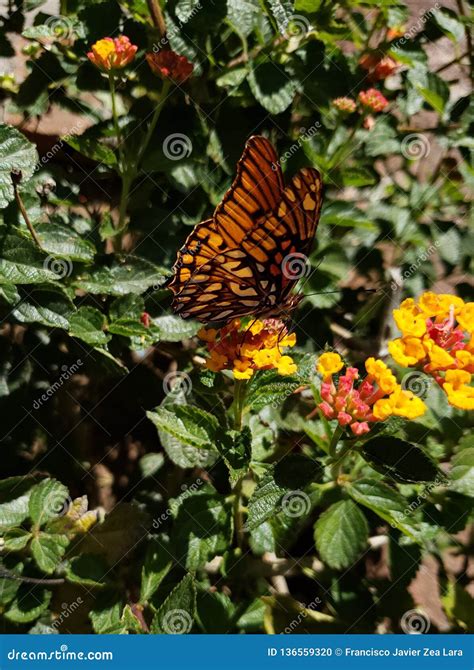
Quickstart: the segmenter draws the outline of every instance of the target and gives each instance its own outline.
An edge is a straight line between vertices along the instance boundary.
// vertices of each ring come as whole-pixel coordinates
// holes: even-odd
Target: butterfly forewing
[[[194,318],[204,322],[224,321],[247,315],[259,316],[279,313],[294,306],[295,302],[291,292],[300,277],[285,271],[285,262],[294,255],[305,258],[310,251],[320,214],[322,198],[322,187],[319,173],[311,168],[303,168],[284,189],[280,172],[272,181],[265,181],[265,188],[270,190],[264,197],[260,195],[248,200],[252,203],[260,202],[251,215],[246,208],[244,215],[238,201],[245,201],[245,184],[250,183],[253,191],[256,183],[247,176],[252,173],[256,148],[268,164],[276,159],[275,151],[265,138],[255,137],[250,139],[239,165],[238,175],[213,218],[198,224],[180,251],[174,268],[175,274],[170,286],[174,294],[173,309],[184,318]],[[225,235],[224,226],[229,226],[232,235]],[[238,212],[238,226],[234,220],[234,212]],[[274,205],[268,209],[270,200]]]

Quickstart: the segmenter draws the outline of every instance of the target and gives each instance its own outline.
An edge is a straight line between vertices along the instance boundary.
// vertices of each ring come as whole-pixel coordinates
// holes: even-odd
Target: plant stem
[[[166,35],[166,26],[160,5],[159,0],[147,0],[148,8],[153,22],[155,26],[158,30],[162,39]]]
[[[243,478],[240,478],[236,484],[233,491],[234,496],[233,499],[233,514],[236,543],[238,547],[242,546],[244,530],[243,532],[243,519],[241,505],[242,484]]]
[[[234,415],[234,429],[240,431],[242,428],[242,417],[246,393],[247,388],[247,384],[246,380],[236,380],[234,388],[234,401],[233,405]]]
[[[25,207],[22,199],[18,190],[18,186],[14,178],[12,180],[14,192],[15,199],[18,207],[26,224],[31,235],[36,245],[41,249],[43,249],[41,243],[37,234],[30,220]]]
[[[333,434],[331,440],[329,447],[329,453],[332,458],[335,458],[336,454],[336,448],[341,436],[343,433],[343,428],[338,424],[335,429]]]
[[[117,111],[116,98],[115,76],[112,70],[109,74],[109,85],[111,97],[112,111],[112,115],[116,138],[119,155],[119,172],[122,177],[123,169],[122,140]]]
[[[170,82],[166,80],[163,83],[160,99],[155,109],[154,113],[147,130],[144,140],[139,150],[134,166],[134,178],[141,164],[140,163],[152,137],[153,133],[155,129],[168,94],[170,87]]]

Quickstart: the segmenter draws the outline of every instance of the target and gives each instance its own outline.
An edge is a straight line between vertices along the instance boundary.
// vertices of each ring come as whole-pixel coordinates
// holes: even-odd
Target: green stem
[[[243,479],[241,477],[236,484],[233,491],[233,509],[234,529],[235,533],[236,543],[239,548],[242,546],[244,533],[243,526],[243,518],[241,502],[242,488],[242,483]]]
[[[117,144],[119,155],[119,161],[118,165],[120,174],[122,177],[123,167],[122,144],[122,140],[120,128],[118,120],[116,97],[115,76],[112,70],[109,74],[109,84],[111,97],[112,111],[112,115]]]
[[[134,167],[134,178],[138,171],[141,161],[155,129],[168,94],[170,87],[170,83],[168,80],[164,80],[160,97],[152,118],[147,130],[144,140],[138,152]]]
[[[236,380],[234,388],[234,401],[233,405],[234,417],[234,429],[240,431],[242,428],[242,416],[244,407],[245,399],[247,388],[247,384],[246,380]]]
[[[336,458],[336,448],[341,437],[343,433],[343,428],[338,424],[335,429],[333,434],[331,440],[329,447],[329,453],[332,458]]]

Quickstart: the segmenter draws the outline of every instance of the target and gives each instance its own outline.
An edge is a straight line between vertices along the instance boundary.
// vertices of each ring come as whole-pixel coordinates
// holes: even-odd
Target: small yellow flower
[[[281,356],[277,348],[267,349],[267,348],[256,352],[253,357],[253,361],[258,368],[263,368],[267,366],[271,366],[277,362]]]
[[[447,317],[449,314],[452,306],[455,314],[461,310],[464,304],[463,300],[457,296],[449,294],[436,294],[432,292],[427,292],[421,295],[419,301],[419,306],[425,317]]]
[[[466,349],[462,350],[455,351],[456,360],[460,368],[465,369],[470,367],[474,367],[474,356],[471,352]]]
[[[448,402],[456,408],[464,410],[474,410],[474,387],[469,386],[471,379],[471,375],[467,372],[463,370],[450,370],[446,372],[445,383],[443,384],[443,388],[447,394]]]
[[[211,343],[215,342],[217,333],[217,330],[213,328],[207,328],[203,327],[198,331],[197,335],[200,339],[206,342]]]
[[[280,358],[277,363],[277,369],[279,374],[284,375],[291,375],[297,372],[297,365],[293,361],[293,359],[289,356],[285,355]]]
[[[264,323],[260,320],[258,320],[253,323],[249,329],[251,334],[254,335],[258,335],[264,328]]]
[[[415,419],[424,415],[427,409],[427,408],[424,402],[410,391],[403,390],[399,387],[389,398],[392,408],[393,414],[402,417],[409,419]]]
[[[387,371],[388,367],[383,361],[379,359],[375,359],[374,357],[369,357],[365,363],[365,367],[368,374],[376,377],[381,374]]]
[[[373,406],[373,414],[375,418],[379,421],[384,421],[393,414],[393,410],[392,405],[389,398],[383,398],[376,401]]]
[[[439,346],[435,344],[430,344],[428,351],[428,355],[430,362],[431,367],[436,370],[440,370],[455,365],[455,360],[446,350]]]
[[[470,333],[474,333],[474,302],[469,302],[464,305],[457,316],[457,320],[461,327]]]
[[[296,335],[294,332],[284,337],[280,340],[279,345],[281,347],[294,347],[296,344]]]
[[[426,333],[426,318],[422,315],[417,315],[410,311],[402,308],[394,310],[393,311],[394,320],[404,336],[421,337]]]
[[[409,367],[414,365],[425,358],[426,352],[421,341],[417,338],[408,337],[406,338],[398,338],[388,343],[388,349],[390,354],[396,362],[405,367]]]
[[[344,365],[343,361],[340,355],[336,353],[332,352],[326,352],[321,355],[318,360],[317,369],[320,374],[325,378],[327,378],[340,371]]]
[[[235,359],[233,362],[234,367],[233,368],[233,372],[235,379],[248,379],[252,376],[254,371],[251,367],[250,361],[246,360]]]

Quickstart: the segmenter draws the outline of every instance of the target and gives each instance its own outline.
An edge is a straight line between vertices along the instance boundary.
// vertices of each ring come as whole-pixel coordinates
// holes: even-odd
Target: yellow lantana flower
[[[464,305],[457,316],[457,320],[461,327],[470,333],[474,333],[474,302],[469,302]]]
[[[402,307],[393,311],[394,320],[404,336],[421,337],[426,333],[426,318],[422,315],[416,315],[411,310],[403,309]]]
[[[344,363],[340,355],[334,352],[326,352],[321,355],[318,360],[317,367],[318,372],[324,377],[322,378],[327,378],[340,371],[344,365]]]
[[[445,382],[443,387],[448,397],[449,403],[459,409],[466,410],[470,410],[474,409],[474,387],[470,386],[471,379],[471,375],[467,372],[463,370],[448,370],[446,373]]]

